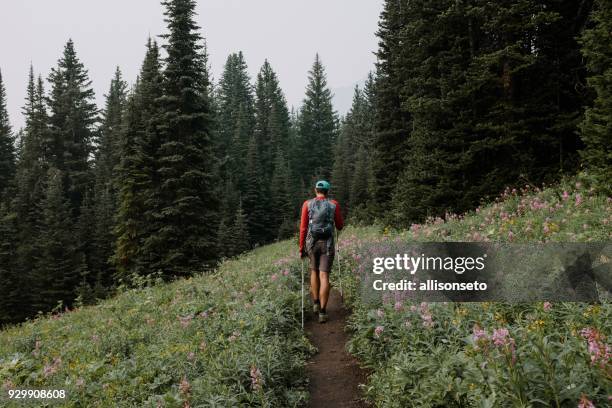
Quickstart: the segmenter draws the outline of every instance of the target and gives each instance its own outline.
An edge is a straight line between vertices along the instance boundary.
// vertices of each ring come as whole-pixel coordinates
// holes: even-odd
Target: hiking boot
[[[326,313],[319,313],[319,323],[326,323],[328,320],[328,314]]]
[[[314,314],[319,313],[320,309],[320,304],[318,303],[314,303],[312,309]]]

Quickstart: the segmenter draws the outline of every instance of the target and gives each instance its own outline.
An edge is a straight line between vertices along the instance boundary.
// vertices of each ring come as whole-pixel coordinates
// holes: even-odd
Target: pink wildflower
[[[377,326],[374,331],[375,337],[379,338],[383,332],[384,330],[384,326]]]
[[[251,366],[250,373],[252,390],[256,391],[260,390],[263,384],[263,377],[260,370],[255,365]]]
[[[276,281],[278,277],[278,276],[276,273],[272,275],[271,278],[272,281]]]
[[[576,194],[575,203],[576,206],[580,206],[583,201],[581,194]]]
[[[473,333],[472,337],[474,342],[476,343],[489,340],[488,339],[488,337],[485,331],[486,330],[481,329],[477,324],[473,328]]]
[[[403,310],[403,305],[401,301],[397,301],[394,306],[394,310],[399,312],[399,311]]]
[[[564,191],[562,195],[563,200],[566,201],[569,199],[569,193],[566,191]]]
[[[552,310],[552,304],[549,302],[544,302],[543,307],[544,311],[548,311]]]
[[[583,394],[578,404],[578,408],[595,408],[595,405],[584,395]]]
[[[284,276],[288,276],[289,274],[289,270],[285,269],[284,271],[283,269],[283,274]]]
[[[179,385],[179,389],[180,393],[184,396],[189,396],[191,389],[191,385],[187,379],[184,376]]]

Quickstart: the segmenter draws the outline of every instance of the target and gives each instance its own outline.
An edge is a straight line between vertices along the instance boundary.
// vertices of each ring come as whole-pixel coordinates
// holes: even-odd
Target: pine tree
[[[274,169],[272,179],[272,189],[271,193],[272,201],[272,219],[269,225],[272,227],[271,238],[286,239],[293,235],[294,231],[293,222],[293,208],[291,193],[291,184],[289,164],[280,148],[275,157]]]
[[[289,113],[286,101],[283,93],[279,85],[278,79],[269,62],[266,60],[257,76],[255,91],[256,98],[255,103],[255,117],[256,119],[255,130],[257,141],[260,151],[260,157],[264,165],[263,172],[266,177],[271,177],[274,169],[275,155],[279,152],[287,148],[289,133]]]
[[[253,90],[247,70],[247,64],[241,51],[228,56],[218,88],[217,96],[218,104],[217,134],[215,143],[216,147],[216,154],[221,160],[221,177],[230,178],[238,187],[244,187],[244,171],[245,157],[249,141],[254,132],[255,127],[254,104]]]
[[[88,283],[91,287],[97,284],[106,287],[111,286],[114,273],[113,263],[111,261],[115,239],[114,234],[118,195],[118,179],[115,173],[121,162],[122,128],[122,121],[127,97],[126,92],[127,84],[122,78],[121,71],[117,68],[114,77],[111,81],[109,92],[106,96],[106,102],[100,130],[100,139],[95,164],[95,179],[93,208],[91,214],[93,221],[93,229],[91,237],[91,248],[88,261],[89,267],[92,277]]]
[[[97,109],[94,103],[94,95],[87,71],[76,55],[73,41],[69,40],[64,49],[63,55],[58,62],[57,67],[52,69],[48,79],[52,87],[48,102],[50,110],[50,128],[52,143],[49,160],[51,165],[59,170],[67,178],[66,191],[71,204],[72,213],[76,218],[84,197],[92,183],[92,173],[89,159],[93,151],[94,127],[97,120]]]
[[[70,306],[76,297],[76,288],[80,281],[81,276],[85,271],[83,254],[78,252],[73,234],[74,230],[71,212],[71,204],[65,196],[64,178],[60,171],[54,168],[50,168],[47,175],[45,197],[42,204],[43,216],[39,240],[40,256],[37,268],[39,278],[37,288],[40,295],[39,303],[34,305],[38,310],[47,311],[56,306],[59,301],[66,306]]]
[[[11,211],[6,202],[0,202],[0,283],[0,325],[7,323],[19,322],[28,316],[29,308],[29,298],[24,287],[23,275],[19,273],[19,268],[15,254],[17,253],[18,235],[17,214]]]
[[[601,189],[610,193],[610,180],[612,180],[612,151],[611,147],[612,135],[612,44],[610,40],[610,32],[612,32],[612,4],[608,1],[598,0],[593,13],[594,26],[585,31],[581,41],[583,46],[582,51],[587,61],[587,66],[589,71],[588,84],[594,90],[596,95],[593,106],[586,108],[585,117],[580,127],[582,140],[585,144],[585,149],[580,153],[587,169],[593,174]]]
[[[229,247],[232,255],[239,255],[251,249],[249,231],[247,224],[247,218],[242,208],[242,204],[240,204],[237,210],[233,225],[231,231],[231,239]]]
[[[167,276],[185,276],[213,264],[215,260],[218,204],[217,199],[209,193],[214,189],[214,159],[211,135],[211,112],[208,99],[210,87],[206,64],[206,56],[202,51],[201,38],[195,20],[195,0],[171,0],[163,2],[169,33],[163,36],[168,41],[164,47],[167,53],[163,81],[162,113],[160,117],[161,142],[157,172],[159,179],[159,204],[153,211],[159,227],[145,242],[144,250],[150,254],[159,254],[160,260],[154,269],[161,270]]]
[[[162,78],[158,44],[148,39],[146,54],[137,83],[127,100],[124,118],[123,132],[121,136],[121,161],[117,175],[118,197],[119,201],[115,234],[117,238],[114,259],[117,269],[116,279],[129,282],[133,275],[145,275],[153,273],[153,265],[157,256],[155,253],[147,253],[143,247],[146,239],[152,234],[155,221],[153,211],[158,205],[157,194],[159,183],[156,173],[157,153],[159,146],[158,132],[154,120],[159,117],[159,100],[162,95]]]
[[[1,73],[0,71],[0,197],[1,199],[5,191],[9,186],[15,174],[15,142],[9,122],[8,112],[6,105],[6,94]]]
[[[411,119],[409,113],[402,104],[401,95],[406,79],[408,65],[405,60],[407,55],[404,49],[404,45],[410,45],[410,40],[405,38],[404,29],[411,14],[410,7],[415,7],[415,2],[409,2],[405,0],[385,0],[377,34],[379,38],[379,48],[376,54],[377,58],[376,69],[376,98],[375,133],[372,152],[373,160],[372,164],[376,183],[376,213],[385,214],[388,210],[392,195],[395,188],[398,176],[402,170],[407,149],[406,144],[411,130]]]
[[[328,87],[324,67],[317,53],[312,69],[309,73],[309,81],[306,91],[306,95],[300,113],[299,123],[300,151],[301,159],[297,166],[306,184],[311,185],[314,178],[330,178],[333,162],[333,147],[336,139],[338,119],[336,113],[333,109],[331,92]]]
[[[249,235],[252,245],[263,244],[269,239],[269,235],[268,228],[270,224],[268,216],[270,212],[269,195],[266,190],[267,185],[263,182],[261,167],[256,139],[253,135],[249,143],[246,166],[246,177],[245,181],[246,185],[242,198],[242,203],[247,210],[245,210]]]

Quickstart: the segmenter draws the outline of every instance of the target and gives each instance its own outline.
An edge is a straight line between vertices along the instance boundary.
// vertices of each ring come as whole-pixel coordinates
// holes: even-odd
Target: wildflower
[[[35,343],[35,347],[33,351],[32,350],[32,355],[36,357],[38,357],[40,354],[41,341],[38,341],[38,339]]]
[[[272,275],[271,278],[272,281],[276,281],[278,277],[278,276],[276,273]]]
[[[182,327],[185,328],[189,326],[191,324],[193,317],[192,315],[190,315],[183,317],[179,316],[178,318]]]
[[[235,341],[240,335],[240,332],[238,331],[234,331],[230,337],[227,339],[231,342]]]
[[[562,195],[563,200],[566,201],[569,199],[569,193],[566,191],[564,191]]]
[[[377,326],[374,331],[375,337],[379,338],[383,332],[384,330],[384,326]]]
[[[43,367],[43,376],[48,377],[54,374],[58,371],[60,367],[62,362],[60,357],[56,357],[51,364],[48,364]]]
[[[404,325],[406,328],[410,328],[412,325],[412,323],[408,320],[406,320],[404,324]]]
[[[544,302],[543,307],[544,311],[548,311],[552,310],[552,304],[549,302]]]
[[[508,234],[508,238],[510,242],[511,240],[512,242],[514,235],[511,229]]]
[[[592,365],[599,365],[603,367],[608,364],[612,358],[612,350],[609,345],[605,344],[601,334],[593,328],[588,327],[581,330],[580,335],[587,340],[588,351],[591,356],[591,361]]]
[[[259,391],[261,388],[263,384],[263,377],[260,370],[256,366],[252,365],[250,371],[251,382],[252,390],[255,391]]]
[[[195,354],[194,352],[190,352],[187,354],[187,358],[189,361],[193,361],[195,358]]]
[[[496,329],[493,331],[492,338],[494,345],[499,346],[503,346],[513,343],[513,338],[509,337],[509,333],[508,329],[504,328],[500,328],[502,329]]]
[[[284,276],[288,276],[289,274],[289,270],[285,269],[284,271],[283,269],[283,274]]]
[[[595,405],[583,394],[578,404],[578,408],[595,408]]]
[[[379,318],[383,318],[384,316],[384,311],[382,309],[378,309],[377,312],[377,317]]]
[[[473,328],[473,333],[472,337],[474,342],[477,343],[485,341],[489,340],[488,339],[488,337],[485,331],[486,330],[481,329],[477,324]]]
[[[204,311],[200,313],[199,314],[198,316],[202,318],[207,318],[209,315],[208,311]]]
[[[581,194],[576,194],[575,203],[576,206],[580,206],[583,201]]]
[[[184,396],[189,396],[191,389],[191,385],[187,379],[184,376],[179,385],[179,389],[180,393]]]
[[[207,345],[205,341],[202,341],[199,346],[199,350],[202,351],[204,351],[206,349]]]
[[[422,321],[423,326],[426,328],[430,328],[434,326],[433,318],[431,314],[427,313],[421,315]]]
[[[403,305],[401,301],[397,301],[394,306],[394,310],[399,312],[399,311],[403,310]]]
[[[80,377],[75,381],[75,385],[80,388],[84,386],[85,382],[83,378]]]

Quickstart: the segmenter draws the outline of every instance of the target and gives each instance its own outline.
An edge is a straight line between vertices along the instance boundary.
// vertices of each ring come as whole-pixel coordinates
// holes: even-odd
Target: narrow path
[[[305,330],[311,341],[319,351],[308,364],[307,369],[310,381],[309,389],[311,398],[310,408],[361,407],[368,407],[360,398],[361,394],[358,385],[366,382],[366,374],[359,366],[355,358],[346,352],[345,347],[349,337],[344,330],[349,312],[343,307],[341,297],[337,291],[332,290],[327,308],[330,319],[326,324],[320,324],[311,311],[307,314],[308,318],[305,324]]]

